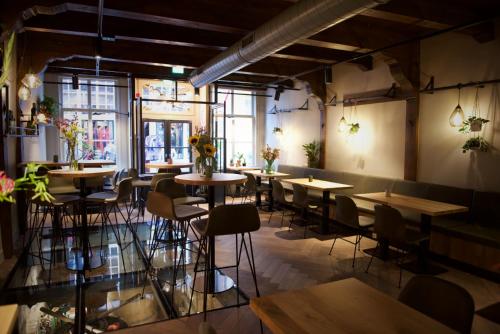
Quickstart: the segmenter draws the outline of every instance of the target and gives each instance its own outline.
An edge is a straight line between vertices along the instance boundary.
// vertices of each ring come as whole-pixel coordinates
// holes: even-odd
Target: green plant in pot
[[[319,166],[320,142],[314,141],[307,144],[302,145],[303,148],[307,157],[308,167],[313,168],[318,168]]]
[[[479,136],[475,137],[472,137],[467,140],[462,147],[462,152],[465,153],[469,150],[478,150],[483,152],[487,152],[489,148],[489,144],[487,142],[483,137]]]
[[[486,119],[480,117],[472,116],[463,122],[462,126],[459,130],[459,132],[466,133],[474,132],[478,132],[482,130],[482,125],[488,123],[489,121],[490,120]]]
[[[55,100],[52,97],[46,96],[43,100],[39,102],[39,114],[40,114],[44,115],[47,121],[47,122],[58,117],[58,105]]]

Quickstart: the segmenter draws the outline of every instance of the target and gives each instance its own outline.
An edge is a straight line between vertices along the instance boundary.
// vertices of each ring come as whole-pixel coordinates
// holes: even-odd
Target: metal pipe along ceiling
[[[302,0],[289,8],[240,40],[226,50],[197,69],[190,75],[189,80],[194,87],[201,87],[262,59],[292,44],[300,39],[306,38],[360,13],[366,9],[388,2],[390,0]]]

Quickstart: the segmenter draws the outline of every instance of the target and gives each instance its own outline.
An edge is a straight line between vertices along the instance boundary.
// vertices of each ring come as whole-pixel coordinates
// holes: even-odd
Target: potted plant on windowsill
[[[475,137],[472,137],[467,140],[462,147],[462,152],[465,153],[469,150],[473,150],[478,151],[487,152],[489,148],[489,145],[483,137],[479,136]]]

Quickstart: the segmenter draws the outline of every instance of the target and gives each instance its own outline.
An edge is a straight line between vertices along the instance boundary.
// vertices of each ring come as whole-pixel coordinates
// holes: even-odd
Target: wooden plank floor
[[[310,231],[305,240],[303,237],[303,227],[292,225],[292,231],[288,230],[288,218],[285,218],[285,227],[280,226],[281,215],[275,214],[270,224],[268,223],[269,213],[261,212],[262,229],[252,234],[254,244],[258,283],[262,295],[294,289],[351,277],[355,277],[375,288],[397,299],[400,291],[397,287],[399,270],[393,263],[384,263],[375,259],[368,274],[364,272],[369,259],[363,252],[356,252],[356,266],[351,268],[354,246],[341,240],[337,240],[332,256],[327,255],[332,243],[332,236],[320,236]],[[214,326],[218,333],[260,333],[260,322],[247,305],[236,308],[232,308],[210,312],[207,320]],[[475,301],[476,310],[500,301],[500,285],[453,269],[439,276],[461,285],[471,293]],[[193,316],[135,327],[123,331],[123,333],[193,333],[198,331],[198,326],[203,318],[201,314]],[[216,261],[219,266],[232,265],[235,259],[234,250],[235,237],[217,237]],[[474,316],[473,333],[489,334],[500,333],[500,326],[479,316]],[[255,290],[247,262],[243,258],[240,273],[240,287],[250,297],[255,296]],[[0,264],[0,282],[14,262],[10,260]],[[373,241],[363,239],[361,249],[376,246]],[[403,286],[410,279],[412,274],[403,271]],[[232,277],[236,277],[234,270],[225,270]],[[270,332],[264,328],[265,333]]]

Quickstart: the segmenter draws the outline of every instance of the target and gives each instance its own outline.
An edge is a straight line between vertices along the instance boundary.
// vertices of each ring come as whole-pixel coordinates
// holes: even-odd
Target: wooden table
[[[287,183],[300,185],[306,188],[316,190],[322,191],[323,208],[321,225],[318,231],[321,234],[329,234],[329,215],[330,193],[332,191],[344,189],[351,189],[354,187],[351,185],[344,184],[321,180],[313,179],[310,183],[308,178],[297,178],[293,179],[284,179],[281,181]]]
[[[187,185],[208,186],[208,201],[209,211],[215,207],[215,186],[225,186],[235,184],[241,184],[248,180],[246,176],[240,174],[226,173],[214,173],[211,178],[207,178],[195,173],[190,174],[185,174],[177,175],[174,179],[176,183]],[[210,276],[209,279],[209,293],[215,293],[225,291],[234,286],[234,282],[228,277],[224,275],[220,275],[215,269],[216,268],[215,259],[215,237],[211,236],[208,241],[208,263]],[[198,282],[204,282],[201,278]]]
[[[17,304],[13,304],[7,305],[0,306],[0,334],[8,334],[12,333],[15,327],[16,327],[19,308]]]
[[[115,168],[86,168],[82,170],[59,169],[48,171],[49,175],[56,177],[72,178],[70,179],[78,178],[80,182],[80,200],[81,222],[82,227],[81,232],[81,238],[82,250],[81,254],[75,254],[74,260],[67,263],[67,267],[72,270],[77,270],[76,298],[75,323],[75,333],[84,333],[86,324],[85,297],[85,293],[82,286],[85,279],[85,271],[99,267],[103,265],[100,253],[98,257],[92,256],[92,262],[89,253],[89,234],[87,222],[87,211],[85,198],[86,192],[86,178],[114,175]]]
[[[420,228],[422,233],[428,234],[430,233],[432,217],[464,212],[469,210],[467,207],[458,205],[435,201],[427,199],[393,193],[389,196],[386,196],[385,192],[378,192],[376,193],[354,194],[353,197],[372,202],[397,208],[409,210],[420,213],[421,217]],[[437,274],[447,271],[437,266],[430,266],[427,262],[427,256],[420,251],[418,262],[403,265],[404,268],[414,273],[421,274]]]
[[[86,194],[86,178],[110,176],[114,174],[115,170],[114,168],[85,168],[82,170],[71,170],[66,168],[47,171],[49,175],[55,177],[61,177],[75,179],[79,179],[80,183],[80,195],[81,199],[80,203],[81,211],[82,233],[82,256],[75,256],[74,261],[68,261],[67,267],[72,270],[86,270],[93,269],[102,265],[101,261],[94,261],[92,266],[89,261],[88,251],[88,237],[87,214],[85,198]]]
[[[18,167],[24,167],[29,163],[34,163],[38,165],[43,165],[47,167],[48,168],[53,168],[60,167],[69,166],[69,162],[59,161],[61,162],[47,161],[25,161],[27,162],[22,162],[18,164]],[[116,162],[109,160],[80,160],[79,159],[78,164],[83,164],[84,167],[99,167],[107,165],[116,165]]]
[[[151,169],[151,168],[155,168],[160,169],[160,168],[169,169],[177,169],[191,167],[194,165],[192,162],[175,162],[171,163],[163,162],[150,162],[145,164],[145,167]]]
[[[350,333],[400,334],[443,333],[455,333],[452,329],[392,298],[354,278],[342,280],[291,291],[251,299],[249,306],[273,333],[288,334],[309,333],[313,334]]]
[[[277,172],[267,173],[263,171],[259,170],[250,170],[243,173],[248,174],[252,174],[256,179],[256,183],[259,187],[260,186],[262,182],[262,178],[266,178],[270,180],[274,178],[281,178],[285,177],[290,176],[290,174]],[[272,184],[270,182],[269,201],[269,211],[273,210]],[[256,196],[256,205],[261,208],[261,193],[257,191]]]
[[[225,169],[229,170],[227,171],[240,172],[252,170],[260,170],[260,168],[259,167],[251,166],[229,166]]]

